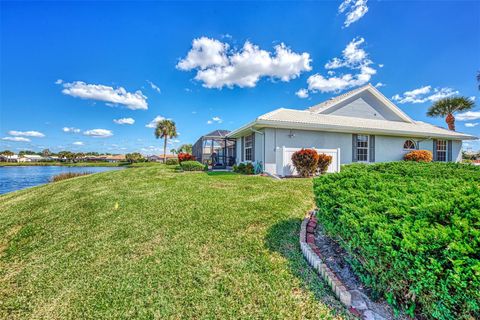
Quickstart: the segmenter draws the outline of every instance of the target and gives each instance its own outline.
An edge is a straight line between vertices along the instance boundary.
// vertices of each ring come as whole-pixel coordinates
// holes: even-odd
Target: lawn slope
[[[276,181],[270,178],[220,174],[192,173],[177,173],[163,165],[102,173],[73,179],[0,196],[0,318],[16,319],[27,318],[71,319],[78,318],[102,319],[137,318],[245,318],[292,319],[315,318],[327,319],[345,317],[340,306],[316,275],[309,269],[298,250],[298,231],[300,219],[313,205],[311,181],[302,179]]]

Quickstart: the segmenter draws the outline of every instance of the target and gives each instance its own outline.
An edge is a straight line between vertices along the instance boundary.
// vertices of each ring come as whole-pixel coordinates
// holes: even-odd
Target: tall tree
[[[427,116],[434,117],[445,117],[445,120],[448,126],[449,130],[455,131],[455,120],[454,113],[461,111],[465,111],[470,110],[474,107],[474,103],[471,99],[467,97],[458,96],[456,97],[449,97],[441,99],[437,101],[428,109]]]
[[[476,76],[477,80],[478,84],[479,82],[478,87],[479,91],[480,89],[480,71],[477,71],[477,78]]]
[[[0,155],[7,156],[13,156],[14,154],[12,151],[8,150],[3,150],[5,151],[1,151],[0,154]]]
[[[42,151],[42,156],[44,157],[48,157],[52,155],[52,153],[48,148],[43,150]]]
[[[167,141],[169,138],[173,138],[177,137],[176,127],[175,122],[171,120],[165,119],[166,120],[158,121],[155,130],[155,136],[157,139],[162,138],[164,139],[164,152],[163,157],[164,157],[163,161],[165,164],[166,160]]]

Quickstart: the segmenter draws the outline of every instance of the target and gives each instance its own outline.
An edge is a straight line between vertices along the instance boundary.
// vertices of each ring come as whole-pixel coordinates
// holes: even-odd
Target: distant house
[[[0,155],[0,161],[3,162],[19,162],[19,158],[18,155],[13,155],[9,156],[5,155]]]
[[[37,162],[45,160],[43,159],[45,158],[39,155],[22,155],[24,156],[20,157],[24,159],[24,161],[19,161],[22,162]]]
[[[105,161],[113,163],[119,162],[123,162],[127,160],[126,159],[125,155],[108,155],[105,157]]]
[[[153,162],[163,162],[164,158],[164,155],[162,154],[158,155],[150,155],[146,157],[148,161]],[[172,154],[167,154],[166,157],[166,159],[176,159],[177,157],[176,155]]]
[[[315,148],[334,157],[332,171],[338,171],[341,164],[360,162],[366,163],[396,161],[402,160],[405,154],[413,150],[422,149],[432,151],[434,161],[449,162],[459,162],[462,157],[462,140],[477,139],[470,135],[452,131],[420,121],[413,120],[370,84],[303,110],[286,109],[281,108],[260,116],[249,123],[229,133],[226,137],[236,139],[236,163],[253,162],[261,164],[263,171],[282,176],[292,174],[291,153],[302,148]]]

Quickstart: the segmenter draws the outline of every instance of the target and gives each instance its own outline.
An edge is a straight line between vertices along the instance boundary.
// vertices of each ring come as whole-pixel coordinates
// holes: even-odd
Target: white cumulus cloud
[[[113,136],[113,135],[112,131],[105,129],[92,129],[83,132],[84,135],[89,136],[96,138],[105,138]]]
[[[136,122],[135,121],[133,118],[122,118],[118,119],[114,119],[113,122],[117,124],[124,125],[122,124],[132,125]]]
[[[202,82],[204,87],[209,88],[221,88],[225,86],[231,88],[235,86],[242,87],[255,87],[258,81],[263,77],[268,77],[286,82],[299,76],[302,72],[311,70],[310,61],[311,63],[310,55],[305,52],[300,54],[294,52],[288,47],[282,43],[274,47],[275,53],[264,50],[248,41],[246,41],[241,49],[231,49],[228,43],[225,43],[218,40],[204,37],[193,40],[192,47],[185,58],[179,61],[177,68],[184,71],[196,70],[195,80]]]
[[[219,123],[217,124],[223,123],[223,121],[220,117],[216,116],[212,117],[213,118],[209,120],[208,119],[207,124]]]
[[[147,124],[146,125],[147,128],[155,128],[158,122],[159,122],[166,119],[164,118],[166,117],[163,117],[159,115],[160,116],[157,116],[151,121]]]
[[[309,97],[308,90],[306,89],[299,89],[295,94],[300,98],[304,99]]]
[[[80,81],[76,81],[71,83],[62,83],[63,89],[61,93],[75,97],[106,102],[107,104],[114,105],[121,105],[133,110],[142,109],[144,110],[148,109],[147,97],[139,90],[135,92],[127,92],[125,88],[121,87],[115,88],[109,86],[98,84],[90,84]]]
[[[401,104],[408,103],[413,103],[413,104],[429,102],[434,102],[443,98],[444,98],[459,94],[459,92],[451,88],[446,87],[442,88],[433,88],[429,85],[409,91],[407,91],[402,94],[395,94],[391,99]]]
[[[30,142],[30,139],[24,137],[20,137],[16,136],[18,137],[5,137],[1,139],[7,141],[20,142]]]
[[[44,137],[46,136],[42,133],[37,131],[18,131],[12,130],[8,132],[9,135],[14,136],[33,137]]]
[[[381,82],[378,82],[375,86],[376,88],[377,86],[377,88],[386,86],[387,85]]]
[[[73,145],[82,146],[84,145],[84,142],[78,141],[72,143]]]
[[[367,0],[344,0],[340,5],[338,9],[339,13],[346,13],[346,18],[344,22],[344,26],[347,27],[362,18],[368,11]]]
[[[470,121],[480,119],[480,111],[468,111],[466,112],[457,114],[455,117],[457,120],[462,121]]]
[[[79,133],[81,130],[77,128],[73,127],[63,127],[63,129],[62,130],[67,133]]]
[[[365,41],[364,38],[354,38],[346,47],[342,52],[342,56],[333,58],[325,64],[328,76],[326,77],[318,73],[311,76],[307,79],[308,89],[312,92],[337,92],[354,87],[363,85],[369,82],[372,76],[376,73],[376,69],[372,68],[373,61],[369,59],[369,55],[364,49],[360,47]],[[336,75],[330,71],[333,69],[339,69],[344,68],[350,70],[346,73]]]
[[[465,123],[465,127],[470,127],[468,128],[472,127],[475,127],[480,123]]]

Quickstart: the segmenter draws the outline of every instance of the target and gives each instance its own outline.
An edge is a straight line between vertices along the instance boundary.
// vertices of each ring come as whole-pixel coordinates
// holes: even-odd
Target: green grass
[[[112,167],[125,166],[129,164],[128,162],[78,162],[74,163],[64,162],[0,162],[0,166],[65,166],[74,167],[78,166],[95,167]]]
[[[298,234],[301,218],[314,205],[311,180],[297,179],[278,181],[266,177],[246,176],[234,174],[178,173],[171,167],[158,165],[84,176],[0,196],[0,319],[120,319],[130,318],[153,319],[227,319],[231,318],[270,319],[332,319],[348,317],[343,308],[303,259],[298,247]]]

